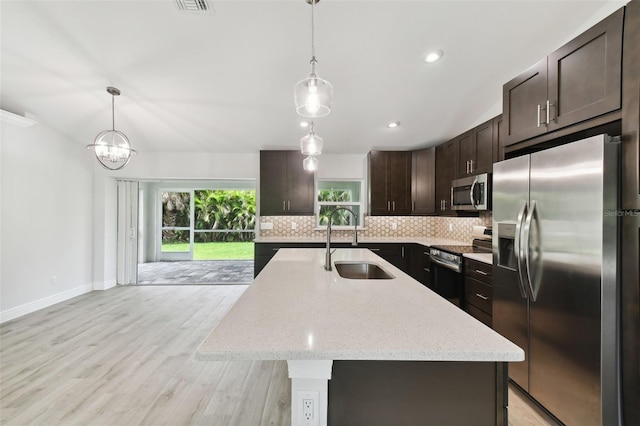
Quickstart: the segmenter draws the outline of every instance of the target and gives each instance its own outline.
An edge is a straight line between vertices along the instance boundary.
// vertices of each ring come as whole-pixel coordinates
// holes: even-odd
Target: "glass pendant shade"
[[[318,159],[313,156],[309,156],[303,160],[303,169],[306,171],[313,171],[317,170],[318,164]]]
[[[125,134],[119,131],[115,130],[114,107],[114,97],[120,95],[120,91],[116,88],[112,87],[107,87],[107,92],[112,95],[112,130],[106,130],[99,133],[96,137],[93,144],[87,145],[87,149],[93,149],[95,156],[103,168],[110,170],[117,170],[121,169],[127,165],[132,155],[138,154],[131,146],[130,142]]]
[[[304,117],[312,118],[323,117],[327,115],[331,112],[333,93],[333,87],[331,83],[317,76],[315,72],[315,65],[312,65],[312,72],[307,78],[300,81],[296,84],[294,89],[296,109],[297,113]]]
[[[301,150],[302,154],[309,156],[316,156],[322,154],[323,143],[323,139],[314,133],[313,123],[310,124],[310,130],[308,134],[301,138],[300,142]]]

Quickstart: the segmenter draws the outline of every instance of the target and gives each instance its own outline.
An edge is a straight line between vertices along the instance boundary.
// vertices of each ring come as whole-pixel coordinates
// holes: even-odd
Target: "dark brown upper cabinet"
[[[457,168],[459,155],[458,150],[460,136],[436,147],[436,213],[440,215],[449,215],[454,213],[451,207],[451,181],[457,177]]]
[[[504,145],[504,138],[503,115],[501,114],[492,119],[493,133],[493,163],[501,161],[505,160]]]
[[[493,122],[491,119],[460,136],[458,140],[459,150],[457,169],[458,171],[457,177],[460,178],[478,174],[491,172],[494,159],[494,149]]]
[[[436,178],[435,161],[435,148],[427,148],[419,150],[412,151],[411,182],[412,214],[417,215],[427,215],[435,213],[435,182]]]
[[[622,8],[580,35],[503,86],[503,111],[505,131],[505,146],[513,144],[545,133],[550,132],[620,109],[621,103],[622,35],[624,12]]]
[[[260,215],[265,216],[290,215],[314,215],[314,197],[315,193],[314,182],[314,173],[303,170],[303,161],[305,156],[298,151],[260,151]]]
[[[411,173],[412,153],[408,151],[371,151],[368,156],[369,210],[370,215],[411,215]]]

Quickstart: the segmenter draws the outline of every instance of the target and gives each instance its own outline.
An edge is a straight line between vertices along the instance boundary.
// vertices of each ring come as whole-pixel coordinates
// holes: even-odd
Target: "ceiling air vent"
[[[181,12],[184,12],[200,14],[213,14],[213,8],[208,4],[207,0],[175,0],[178,8]]]

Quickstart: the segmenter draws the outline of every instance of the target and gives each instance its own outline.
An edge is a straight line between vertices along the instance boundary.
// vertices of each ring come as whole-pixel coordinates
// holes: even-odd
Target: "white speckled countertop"
[[[493,257],[492,253],[465,253],[463,256],[467,258],[482,262],[484,263],[491,264],[493,263]]]
[[[328,272],[323,269],[325,251],[321,249],[280,249],[238,301],[199,347],[197,358],[207,360],[338,360],[519,361],[524,359],[524,352],[520,348],[450,303],[367,249],[336,249],[332,259],[375,262],[397,278],[389,280],[355,280],[341,278],[335,270]]]

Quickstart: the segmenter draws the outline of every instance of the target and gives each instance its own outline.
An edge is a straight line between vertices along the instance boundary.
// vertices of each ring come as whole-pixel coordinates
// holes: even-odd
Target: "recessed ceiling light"
[[[388,128],[394,128],[399,127],[401,123],[398,121],[391,121],[393,122],[389,122],[387,125]]]
[[[309,122],[305,121],[303,121],[299,123],[300,127],[307,128],[309,126]]]
[[[425,60],[428,63],[432,63],[437,61],[442,58],[443,54],[443,51],[438,49],[439,50],[435,50],[431,51],[426,55]]]

